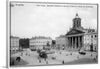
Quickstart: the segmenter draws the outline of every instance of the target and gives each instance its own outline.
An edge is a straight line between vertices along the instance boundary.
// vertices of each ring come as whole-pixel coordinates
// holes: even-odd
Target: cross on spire
[[[78,14],[77,12],[75,18],[79,18]]]
[[[78,13],[76,13],[76,16],[78,16]]]

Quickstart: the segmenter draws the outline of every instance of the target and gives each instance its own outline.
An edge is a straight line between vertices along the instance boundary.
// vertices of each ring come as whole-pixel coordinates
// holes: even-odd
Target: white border
[[[9,41],[9,37],[8,36],[9,36],[9,26],[8,26],[9,25],[9,19],[7,20],[8,23],[6,24],[6,31],[8,31],[6,35],[7,38],[7,42],[6,42],[7,44],[6,45],[7,47],[6,48],[7,48],[7,52],[8,52],[8,54],[7,54],[8,56],[7,57],[9,57],[9,55],[8,55],[9,54],[9,51],[8,50],[9,50],[9,42],[8,42]],[[8,11],[8,13],[6,12],[6,14],[8,14],[8,16],[5,16],[9,18],[9,14],[8,13],[10,12]],[[76,1],[76,2],[73,3],[77,3],[77,1],[78,1],[78,3],[81,3],[79,0]],[[95,0],[94,1],[90,1],[90,3],[94,3]],[[85,4],[86,2],[89,3],[89,1],[84,1]],[[9,63],[7,64],[7,66],[9,68]],[[22,0],[16,0],[16,1],[22,1]],[[53,3],[55,0],[51,0]],[[8,62],[10,61],[8,59],[10,58],[7,58]],[[68,67],[69,65],[66,65],[69,69],[70,67]],[[43,2],[42,1],[38,0],[37,1]],[[60,0],[60,2],[65,0]],[[11,0],[11,1],[15,1],[15,0]],[[73,1],[71,0],[69,3]],[[9,10],[9,7],[8,7],[8,10]],[[74,65],[73,65],[73,68],[74,68]],[[88,66],[91,67],[91,65]],[[60,67],[61,68],[63,65]],[[58,1],[56,0],[56,2]],[[97,2],[95,2],[96,4]],[[98,29],[100,28],[98,27]],[[94,65],[92,65],[93,67]],[[33,0],[30,1],[33,1]],[[6,9],[7,12],[7,9]],[[99,31],[98,31],[99,34]],[[99,46],[99,43],[98,46]],[[83,69],[84,67],[82,68]],[[43,1],[44,2],[44,0]],[[47,2],[47,0],[46,1]],[[83,3],[83,1],[82,2]],[[100,55],[98,54],[98,55]],[[80,67],[79,65],[78,65]],[[44,67],[46,67],[44,66]],[[86,66],[86,67],[88,67]],[[25,0],[26,1],[26,0]],[[50,2],[50,1],[49,1]],[[63,2],[62,2],[63,3]],[[67,2],[66,2],[67,3]],[[8,46],[7,45],[8,45]],[[99,51],[98,51],[99,52]],[[88,64],[87,64],[88,65]],[[55,67],[55,66],[54,66]],[[95,66],[96,67],[96,66]],[[59,67],[58,68],[59,68]],[[66,68],[65,68],[66,69]],[[94,68],[93,69],[94,69]],[[96,68],[95,69],[96,69]]]

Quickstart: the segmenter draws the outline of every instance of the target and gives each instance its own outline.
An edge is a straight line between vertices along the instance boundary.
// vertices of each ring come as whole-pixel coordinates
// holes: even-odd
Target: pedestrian
[[[69,54],[72,55],[72,53]]]
[[[27,57],[27,52],[26,55]]]
[[[48,64],[48,61],[46,61],[46,64]]]
[[[20,62],[21,58],[19,56],[18,58],[17,56],[16,61]]]
[[[14,65],[14,59],[11,63],[11,65]]]
[[[95,60],[96,62],[96,60],[95,56],[93,60]]]
[[[62,52],[58,53],[61,54],[61,53]]]
[[[27,55],[30,56],[30,54]]]
[[[41,60],[39,58],[39,63],[41,63]]]
[[[92,53],[91,56],[92,58]]]
[[[46,58],[43,59],[46,61]]]
[[[62,64],[64,64],[64,60],[63,59]]]
[[[21,56],[23,56],[23,53],[21,51]]]
[[[79,59],[79,55],[78,54],[77,59]]]
[[[38,61],[40,59],[39,55],[38,57]]]
[[[98,58],[97,54],[96,56],[96,60]]]

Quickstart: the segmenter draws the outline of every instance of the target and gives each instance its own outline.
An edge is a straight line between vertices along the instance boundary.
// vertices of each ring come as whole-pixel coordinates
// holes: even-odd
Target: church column
[[[68,45],[69,43],[69,49],[71,45],[71,41],[69,36],[69,41]]]
[[[73,48],[73,36],[72,38],[72,50]]]
[[[80,41],[81,39],[81,48],[83,45],[83,40],[82,35]]]
[[[68,49],[70,46],[70,40],[68,36]]]
[[[70,48],[72,48],[72,37],[70,37],[71,42],[70,45],[71,43]]]
[[[78,48],[78,35],[76,38],[77,39],[76,46],[77,44],[76,48]]]
[[[75,39],[74,48],[76,48],[76,36]]]
[[[78,36],[78,50],[80,47],[80,36]]]
[[[80,49],[82,45],[82,37],[80,35]]]
[[[70,49],[72,46],[72,37],[70,37]]]
[[[67,45],[67,49],[69,45],[69,40],[67,36],[67,43],[66,41]]]
[[[69,46],[70,42],[69,44],[70,41],[68,36],[68,49],[70,45]]]
[[[75,37],[75,48],[78,48],[76,47],[77,45],[77,37]]]
[[[73,36],[73,48],[74,50],[75,42],[75,38]]]

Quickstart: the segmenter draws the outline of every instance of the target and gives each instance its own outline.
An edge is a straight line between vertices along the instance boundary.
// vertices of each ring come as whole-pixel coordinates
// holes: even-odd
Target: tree
[[[19,45],[23,48],[29,48],[29,39],[27,38],[28,39],[23,38],[25,39],[20,39],[19,41]]]

